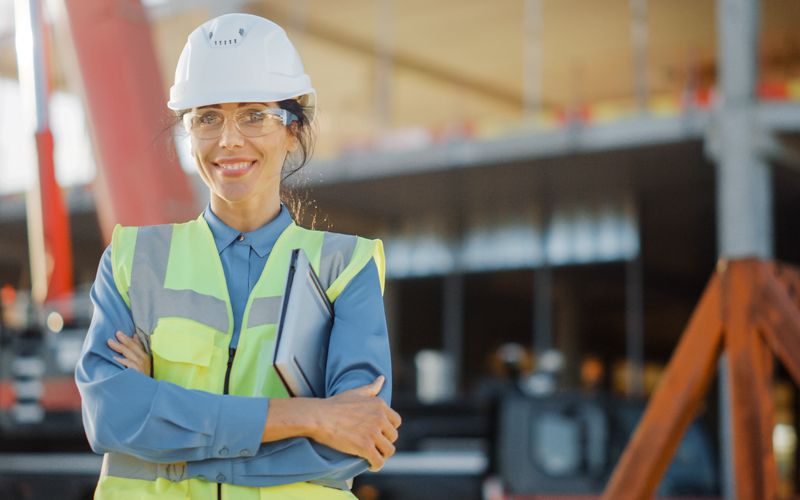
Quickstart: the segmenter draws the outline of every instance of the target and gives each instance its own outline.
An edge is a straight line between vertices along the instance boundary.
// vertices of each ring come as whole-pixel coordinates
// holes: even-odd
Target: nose
[[[244,138],[232,119],[226,119],[219,140],[219,146],[223,148],[230,149],[243,146]]]

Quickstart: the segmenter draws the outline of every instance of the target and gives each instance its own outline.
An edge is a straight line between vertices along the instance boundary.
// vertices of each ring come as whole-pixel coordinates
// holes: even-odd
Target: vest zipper
[[[229,356],[225,375],[224,382],[223,394],[228,394],[229,390],[230,376],[236,350],[237,349],[233,347],[229,347]]]
[[[234,359],[236,352],[236,348],[232,347],[229,347],[229,354],[224,381],[223,394],[229,394],[229,388],[230,376]],[[218,486],[217,491],[217,499],[222,500],[222,483],[217,483]]]

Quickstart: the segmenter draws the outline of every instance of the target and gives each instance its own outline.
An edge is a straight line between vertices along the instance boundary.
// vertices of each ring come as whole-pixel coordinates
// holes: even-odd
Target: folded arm
[[[97,452],[115,451],[155,462],[188,461],[187,477],[214,478],[223,473],[230,483],[249,486],[267,486],[312,480],[336,486],[367,469],[370,463],[353,455],[368,456],[346,440],[336,423],[320,416],[336,414],[329,405],[336,403],[336,398],[307,401],[315,406],[313,412],[300,401],[216,395],[187,389],[162,381],[156,381],[135,370],[125,368],[108,342],[118,330],[129,332],[134,330],[130,312],[114,286],[108,249],[103,257],[92,293],[95,312],[75,377],[83,398],[84,425],[92,448]],[[378,375],[391,376],[388,341],[377,270],[374,263],[369,263],[347,286],[336,302],[336,313],[329,352],[327,389],[330,396],[339,395],[339,400],[354,397],[352,389],[372,383]],[[388,408],[392,381],[388,379],[373,402],[384,406],[396,425],[382,438],[375,436],[375,442],[395,441],[399,416]],[[376,466],[395,451],[377,446],[370,461]],[[369,448],[369,443],[361,442],[360,449]]]
[[[83,421],[89,443],[96,453],[120,452],[153,462],[168,462],[200,460],[222,456],[230,450],[254,454],[258,451],[261,436],[269,405],[269,399],[221,395],[187,389],[165,381],[157,381],[135,370],[127,369],[113,357],[118,356],[107,343],[117,331],[132,332],[134,328],[130,312],[114,285],[112,273],[109,247],[103,255],[91,296],[94,306],[94,313],[76,370],[75,378],[82,397]]]
[[[326,388],[329,398],[312,400],[297,398],[272,400],[263,438],[265,442],[254,457],[189,462],[187,470],[190,477],[215,477],[221,473],[230,478],[232,483],[250,486],[268,486],[308,480],[340,488],[345,481],[371,468],[378,469],[394,451],[392,443],[396,440],[400,417],[388,407],[391,400],[391,363],[384,309],[378,273],[374,262],[370,262],[352,280],[337,299],[326,368]],[[358,407],[359,401],[372,400],[370,417],[366,406]],[[368,396],[370,383],[380,399]],[[385,383],[372,384],[380,374],[386,377]],[[282,434],[288,430],[303,437],[291,437]],[[369,425],[373,431],[363,432]],[[368,461],[358,457],[370,457]]]

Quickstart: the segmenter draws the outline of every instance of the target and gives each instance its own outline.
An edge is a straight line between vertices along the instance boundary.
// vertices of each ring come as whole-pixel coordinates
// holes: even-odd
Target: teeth
[[[239,162],[241,163],[225,164],[219,164],[220,167],[226,170],[239,170],[248,168],[251,164],[251,162]]]

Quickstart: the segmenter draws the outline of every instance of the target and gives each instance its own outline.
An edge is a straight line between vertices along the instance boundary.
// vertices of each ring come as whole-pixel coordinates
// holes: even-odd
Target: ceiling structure
[[[404,143],[419,140],[419,130],[443,134],[507,128],[523,119],[526,81],[540,89],[539,110],[559,112],[604,103],[632,109],[636,101],[634,53],[632,38],[633,17],[629,0],[503,0],[489,3],[481,0],[394,1],[382,0],[215,1],[143,0],[150,14],[166,92],[169,87],[177,58],[189,32],[206,19],[225,12],[242,11],[269,17],[284,26],[299,50],[319,95],[320,109],[318,156],[327,157],[364,145],[389,132],[389,140]],[[715,0],[647,1],[646,75],[651,99],[668,96],[678,101],[687,87],[713,85],[716,47]],[[790,0],[762,0],[762,75],[774,78],[800,77],[800,3]],[[13,0],[0,0],[0,71],[1,76],[14,77],[16,71],[13,42]],[[55,87],[71,88],[64,74],[67,44],[57,39],[53,53]],[[49,12],[57,12],[57,0],[48,0]],[[525,43],[526,26],[536,34]],[[525,8],[538,7],[532,16]],[[524,77],[526,67],[531,68],[529,78]]]

